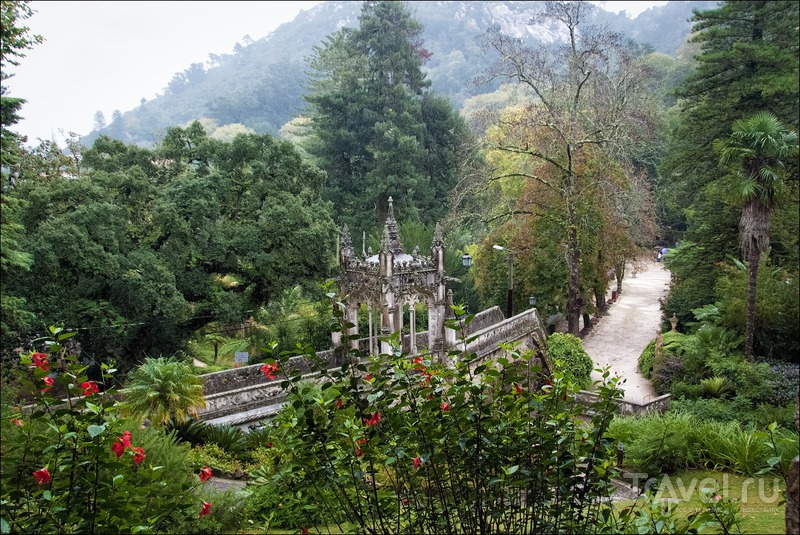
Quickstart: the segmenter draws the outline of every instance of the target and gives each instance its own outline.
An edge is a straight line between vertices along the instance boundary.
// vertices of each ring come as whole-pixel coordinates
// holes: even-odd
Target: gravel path
[[[623,292],[600,319],[597,324],[583,340],[584,347],[596,366],[603,367],[610,366],[611,375],[619,375],[625,382],[621,384],[626,400],[640,403],[656,396],[649,380],[643,377],[638,370],[638,358],[645,346],[655,337],[660,325],[662,312],[659,299],[666,296],[669,289],[670,274],[661,263],[650,262],[645,265],[643,270],[634,275],[630,268],[623,282]],[[601,374],[593,371],[592,380],[601,380]],[[611,283],[615,289],[617,284]]]

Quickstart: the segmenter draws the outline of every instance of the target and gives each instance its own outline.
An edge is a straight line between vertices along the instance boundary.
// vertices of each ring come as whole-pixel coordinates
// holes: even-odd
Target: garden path
[[[596,367],[610,367],[611,375],[617,375],[626,382],[621,384],[625,400],[640,403],[648,401],[656,396],[650,381],[642,376],[638,369],[638,358],[645,347],[655,337],[660,326],[662,313],[660,299],[666,296],[670,282],[670,272],[660,263],[651,261],[637,265],[636,274],[630,267],[623,283],[623,290],[617,299],[583,340],[583,347],[592,359]],[[592,380],[601,380],[601,374],[596,371],[592,373]]]

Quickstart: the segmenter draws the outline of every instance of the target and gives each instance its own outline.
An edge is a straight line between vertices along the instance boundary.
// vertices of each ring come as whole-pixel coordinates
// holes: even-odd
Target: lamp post
[[[537,299],[536,295],[530,295],[528,300],[530,308],[535,308],[537,303]]]
[[[513,280],[514,271],[513,260],[514,252],[510,249],[496,244],[491,247],[496,250],[506,251],[507,252],[509,280],[507,296],[507,317],[513,317],[513,288],[514,284]]]
[[[465,252],[462,256],[462,266],[466,268],[472,267],[471,266],[472,262],[472,258],[470,254]]]

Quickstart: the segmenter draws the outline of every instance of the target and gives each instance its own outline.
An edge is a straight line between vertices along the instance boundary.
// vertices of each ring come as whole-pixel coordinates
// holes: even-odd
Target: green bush
[[[194,464],[202,466],[206,465],[210,467],[231,473],[244,472],[246,467],[243,461],[214,443],[202,444],[191,449],[191,454]]]
[[[703,393],[699,384],[689,384],[682,382],[676,382],[671,386],[672,401],[673,405],[677,400],[694,400],[702,397]]]
[[[115,402],[113,388],[100,393],[98,384],[85,375],[86,367],[77,363],[77,357],[66,352],[62,342],[73,334],[51,327],[53,338],[48,353],[30,353],[22,356],[20,366],[15,369],[22,392],[32,395],[33,406],[23,409],[12,407],[8,418],[1,421],[2,472],[0,476],[0,495],[3,532],[34,533],[115,533],[136,531],[169,532],[176,524],[197,519],[201,504],[196,491],[201,483],[195,472],[201,467],[192,462],[187,447],[179,444],[173,434],[166,435],[161,428],[141,428],[133,422],[119,417],[119,403]],[[103,364],[101,381],[113,385],[113,367]],[[56,386],[69,394],[65,399],[51,395]]]
[[[650,379],[653,367],[653,363],[655,355],[656,340],[654,339],[647,344],[638,359],[638,368],[639,370],[645,378]]]
[[[625,445],[625,462],[652,476],[690,468],[711,468],[717,470],[728,470],[746,475],[755,475],[758,471],[774,469],[778,461],[786,471],[791,459],[797,454],[798,434],[792,430],[779,428],[760,430],[731,421],[704,420],[693,414],[683,411],[683,406],[678,410],[672,410],[663,414],[652,414],[639,417],[621,417],[613,419],[608,434]],[[695,401],[710,405],[727,405],[716,399]]]
[[[556,369],[564,374],[565,379],[572,382],[582,388],[589,386],[591,373],[593,369],[593,363],[590,357],[583,348],[582,341],[576,336],[566,333],[554,333],[548,337],[546,344],[548,354]]]
[[[712,398],[723,398],[733,392],[733,385],[727,377],[714,376],[709,378],[703,379],[700,383],[700,389],[704,396]]]
[[[700,421],[719,421],[726,422],[731,421],[747,425],[753,422],[753,405],[747,398],[737,396],[731,399],[702,398],[698,399],[678,399],[671,402],[670,411],[690,414]]]
[[[246,439],[246,433],[236,426],[226,425],[206,425],[205,439],[204,444],[215,444],[228,453],[234,456],[238,456],[245,452],[247,444]]]

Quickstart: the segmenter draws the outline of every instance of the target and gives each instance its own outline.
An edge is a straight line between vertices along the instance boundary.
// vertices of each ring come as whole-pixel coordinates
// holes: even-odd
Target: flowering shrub
[[[13,408],[2,422],[2,475],[0,479],[0,525],[2,532],[41,533],[89,533],[170,532],[175,525],[193,522],[199,529],[207,519],[201,517],[215,512],[197,491],[210,476],[204,467],[199,473],[188,465],[188,447],[181,447],[160,429],[142,429],[118,417],[118,403],[111,388],[101,394],[99,385],[85,376],[85,368],[63,349],[62,342],[74,334],[51,328],[53,339],[48,354],[33,352],[21,357],[18,380],[23,390],[34,394],[33,405]],[[103,383],[109,385],[115,369],[103,364]],[[50,389],[68,394],[64,400],[50,395]]]
[[[452,350],[440,363],[431,355],[411,356],[398,351],[369,358],[353,349],[339,370],[326,370],[318,365],[319,384],[311,385],[297,373],[284,376],[283,386],[289,390],[287,404],[270,426],[275,458],[252,474],[251,485],[280,494],[282,504],[294,500],[306,515],[290,528],[306,530],[316,517],[343,530],[372,533],[611,533],[633,531],[645,505],[618,512],[607,501],[613,490],[615,443],[605,436],[621,393],[606,372],[589,420],[583,419],[584,408],[573,399],[577,386],[565,380],[563,373],[545,376],[534,360],[535,352],[510,349],[495,361],[482,361],[475,355]],[[306,357],[313,362],[315,355],[309,351]]]

